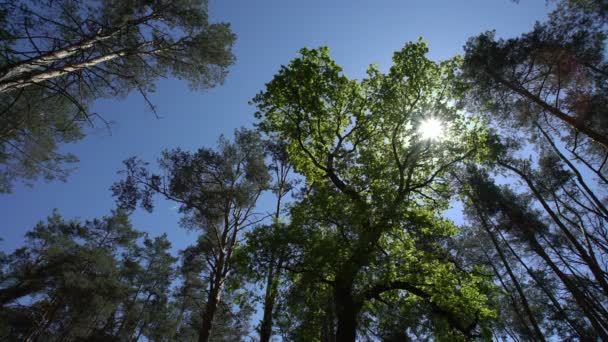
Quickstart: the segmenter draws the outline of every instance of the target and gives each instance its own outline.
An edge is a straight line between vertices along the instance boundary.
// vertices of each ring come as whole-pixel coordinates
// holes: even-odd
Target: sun
[[[434,118],[430,118],[421,122],[420,127],[419,125],[418,131],[422,136],[423,139],[432,140],[439,140],[443,133],[443,129],[442,122],[439,120]]]

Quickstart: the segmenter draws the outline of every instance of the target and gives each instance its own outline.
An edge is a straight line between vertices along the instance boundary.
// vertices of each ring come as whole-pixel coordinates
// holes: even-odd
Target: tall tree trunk
[[[603,213],[603,218],[608,218],[608,209],[604,205],[601,200],[597,197],[595,193],[586,183],[581,173],[571,161],[560,151],[551,138],[547,132],[536,122],[536,126],[546,139],[555,152],[560,158],[564,162],[565,162],[576,177],[577,180],[581,186],[585,191],[597,208],[599,210]]]
[[[63,60],[78,53],[82,53],[107,40],[129,29],[144,23],[158,18],[163,10],[161,9],[137,19],[128,21],[124,24],[107,32],[98,32],[96,35],[87,37],[80,41],[32,58],[8,65],[0,69],[0,85],[10,80],[20,80],[28,77],[36,71]]]
[[[50,326],[53,321],[54,316],[56,312],[60,307],[59,301],[55,298],[49,303],[49,307],[42,316],[41,320],[37,327],[36,327],[30,332],[25,340],[26,342],[30,342],[37,341],[39,337],[43,335],[48,327]]]
[[[574,299],[585,314],[597,333],[604,341],[608,341],[608,328],[603,320],[597,316],[593,309],[588,304],[585,297],[586,297],[571,280],[568,276],[564,274],[545,252],[541,245],[535,240],[530,242],[533,249],[550,267],[559,278],[569,291]]]
[[[221,296],[224,284],[224,274],[225,259],[226,257],[224,253],[220,252],[217,264],[215,266],[212,275],[211,287],[208,296],[202,318],[202,324],[199,333],[199,342],[208,342],[211,335],[211,332],[213,325],[214,318],[221,300]]]
[[[545,341],[544,335],[540,328],[536,319],[533,314],[526,297],[517,278],[513,272],[507,259],[498,241],[484,215],[476,199],[471,194],[467,192],[468,196],[476,211],[481,223],[481,225],[491,239],[492,243],[500,258],[521,300],[522,305],[530,323],[533,327],[534,333],[540,341]],[[492,265],[497,276],[500,277],[498,270]],[[502,286],[507,290],[506,286],[501,279]],[[527,324],[525,324],[526,329],[528,329]]]
[[[206,302],[205,308],[202,319],[202,325],[199,331],[199,342],[208,342],[210,337],[213,324],[214,317],[220,302],[221,296],[221,288],[222,286],[220,282],[216,281],[213,289],[209,294],[207,304]]]
[[[483,227],[486,232],[490,237],[494,247],[498,254],[519,296],[524,310],[533,329],[535,334],[540,341],[546,341],[543,333],[539,326],[537,321],[531,309],[526,296],[517,278],[513,272],[503,252],[495,235],[491,230],[489,225],[478,206],[477,203],[474,202],[477,211]]]
[[[505,283],[500,272],[494,264],[491,257],[487,253],[482,247],[484,254],[488,260],[492,269],[493,269],[495,275],[504,290],[508,295],[511,302],[516,315],[515,319],[519,322],[529,336],[532,337],[534,336],[534,333],[524,319],[524,316],[519,309],[517,301],[514,296]]]
[[[268,266],[268,271],[265,298],[264,303],[263,316],[260,328],[260,342],[269,342],[272,335],[273,319],[274,307],[278,288],[278,284],[281,274],[284,259],[282,255],[276,264],[276,266],[272,260]],[[277,185],[278,185],[277,192],[275,214],[274,213],[275,224],[271,227],[274,229],[280,218],[282,199],[286,192],[287,177],[291,167],[285,164],[285,161],[280,161],[280,166],[276,169]]]
[[[529,246],[531,250],[535,252],[548,265],[561,281],[562,283],[570,293],[572,297],[584,313],[596,332],[602,340],[608,341],[608,325],[604,319],[598,315],[595,309],[590,305],[586,294],[582,292],[574,281],[560,269],[547,253],[542,245],[540,244],[535,235],[537,231],[524,235],[525,240]],[[508,205],[502,201],[499,201],[500,209],[509,219],[512,225],[518,226],[523,231],[530,231],[525,220],[524,221],[508,209]],[[528,177],[519,170],[507,164],[499,162],[499,164],[515,172],[525,180],[533,192],[535,188]],[[543,203],[546,210],[546,203]]]
[[[528,242],[532,250],[543,259],[558,277],[570,293],[572,297],[581,309],[597,333],[603,341],[608,341],[608,327],[605,321],[600,317],[598,317],[595,311],[589,304],[586,297],[587,297],[567,275],[563,273],[557,265],[553,261],[540,244],[534,237],[529,237]]]
[[[606,295],[608,295],[608,283],[605,277],[605,273],[601,268],[597,260],[589,255],[585,248],[563,223],[542,196],[530,178],[530,177],[520,170],[510,165],[503,162],[498,162],[498,164],[514,172],[524,180],[533,194],[558,227],[560,228],[560,230],[575,249],[583,260]]]
[[[524,268],[530,277],[534,280],[536,285],[541,289],[550,300],[553,305],[560,316],[561,315],[568,323],[572,328],[579,336],[585,340],[594,340],[594,337],[588,335],[580,325],[576,322],[572,320],[569,314],[565,311],[560,303],[553,293],[547,287],[543,280],[538,278],[538,276],[529,268],[527,264],[520,256],[512,247],[500,231],[497,231],[504,243],[508,248],[512,254]]]
[[[141,53],[143,52],[138,50],[148,44],[140,44],[139,46],[132,48],[115,51],[82,62],[64,66],[54,69],[50,69],[37,73],[29,74],[25,77],[17,79],[11,79],[4,81],[0,81],[0,93],[20,89],[32,84],[39,83],[85,69],[107,62],[120,57]]]
[[[496,81],[514,92],[536,104],[548,113],[565,123],[574,129],[584,134],[597,143],[601,145],[605,148],[608,148],[608,137],[605,136],[597,132],[575,118],[568,115],[557,108],[550,105],[537,96],[533,94],[526,89],[506,79],[490,70],[486,70]]]
[[[361,306],[355,300],[352,291],[352,282],[341,283],[343,284],[337,283],[334,292],[335,307],[337,322],[336,337],[336,341],[345,342],[355,342],[356,338],[357,321],[357,317]]]
[[[99,35],[79,42],[34,58],[26,60],[4,68],[0,70],[0,82],[4,82],[8,80],[22,78],[24,74],[28,74],[69,57],[79,52],[82,52],[91,48],[96,44],[97,44],[112,37],[115,34],[109,34],[107,35]]]
[[[20,284],[16,286],[10,287],[4,289],[0,289],[0,307],[10,303],[18,299],[37,292],[42,290],[44,288],[44,284],[41,282],[38,284],[28,284],[24,285]]]
[[[273,313],[276,296],[277,286],[278,279],[276,279],[274,263],[270,263],[267,278],[266,291],[264,303],[264,308],[263,317],[260,328],[260,342],[269,342],[272,335],[272,329]]]
[[[334,307],[335,303],[334,302],[333,297],[329,297],[329,299],[325,311],[325,315],[322,326],[321,334],[320,338],[321,342],[336,342],[336,338],[335,331],[336,333],[335,324],[335,318]]]

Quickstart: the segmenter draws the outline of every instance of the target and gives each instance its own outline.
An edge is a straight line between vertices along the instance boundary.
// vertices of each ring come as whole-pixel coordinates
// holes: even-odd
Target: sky
[[[88,136],[80,142],[63,147],[61,151],[74,153],[81,161],[66,183],[38,181],[32,188],[17,184],[12,194],[0,195],[0,215],[2,219],[0,250],[10,251],[22,245],[24,233],[49,215],[55,207],[65,218],[90,219],[107,215],[115,206],[109,187],[122,177],[116,173],[123,168],[122,161],[132,156],[154,163],[163,149],[180,148],[193,151],[200,147],[213,147],[221,134],[231,136],[235,128],[253,126],[255,108],[247,104],[284,64],[297,56],[297,51],[304,47],[329,46],[332,56],[344,69],[346,75],[353,78],[362,78],[369,63],[379,64],[381,70],[389,69],[392,53],[408,42],[421,37],[429,43],[431,59],[446,59],[460,53],[467,38],[494,29],[499,37],[513,37],[530,30],[535,22],[545,20],[548,10],[544,0],[521,0],[518,4],[510,0],[305,0],[210,0],[211,21],[229,22],[238,37],[234,50],[237,60],[223,85],[205,92],[190,91],[184,81],[165,79],[158,82],[155,93],[150,96],[161,118],[157,119],[146,107],[145,101],[137,93],[122,99],[97,100],[91,109],[112,123],[111,128],[98,127],[90,130]],[[159,199],[152,214],[137,210],[132,217],[133,226],[154,236],[167,233],[175,252],[195,242],[196,234],[187,232],[178,225],[179,216],[174,204]],[[272,210],[269,195],[261,201],[258,209],[262,212]]]

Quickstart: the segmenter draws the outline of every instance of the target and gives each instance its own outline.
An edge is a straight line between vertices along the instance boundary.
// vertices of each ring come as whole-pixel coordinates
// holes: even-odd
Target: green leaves
[[[467,328],[474,329],[478,323],[493,317],[493,311],[488,307],[487,286],[483,285],[485,280],[455,269],[445,250],[445,242],[459,232],[454,224],[439,217],[447,207],[452,191],[443,177],[455,165],[475,155],[477,147],[485,136],[479,126],[456,107],[461,91],[456,82],[456,71],[462,61],[458,57],[444,62],[435,62],[427,59],[428,46],[421,40],[406,45],[393,56],[393,65],[386,74],[371,65],[368,71],[368,78],[361,80],[349,80],[331,57],[327,48],[300,50],[300,56],[282,68],[262,92],[254,98],[261,130],[286,140],[290,158],[297,171],[306,178],[306,190],[302,200],[292,207],[291,230],[295,234],[291,243],[298,258],[290,260],[290,268],[302,273],[293,280],[300,286],[313,288],[321,284],[333,286],[336,291],[346,288],[358,306],[386,291],[412,292],[432,308],[453,314],[459,312],[470,321]],[[424,140],[419,128],[422,122],[429,119],[440,121],[444,134],[436,141]],[[346,319],[338,312],[337,320],[339,333]],[[452,326],[465,334],[471,333],[462,326]],[[339,297],[335,297],[337,308],[344,297],[343,292]],[[366,288],[376,294],[369,298]]]

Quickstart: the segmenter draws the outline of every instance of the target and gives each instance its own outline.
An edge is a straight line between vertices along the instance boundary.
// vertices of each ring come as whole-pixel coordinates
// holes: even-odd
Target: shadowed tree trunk
[[[336,341],[353,342],[356,340],[357,321],[357,316],[362,306],[354,300],[352,292],[352,281],[344,280],[346,281],[338,282],[334,291],[334,296],[337,322]]]
[[[483,227],[487,234],[489,235],[493,245],[499,256],[521,300],[521,304],[537,338],[541,341],[545,341],[544,335],[538,324],[538,323],[531,309],[526,296],[517,278],[510,267],[509,262],[506,258],[499,243],[482,213],[475,201],[474,204]]]

